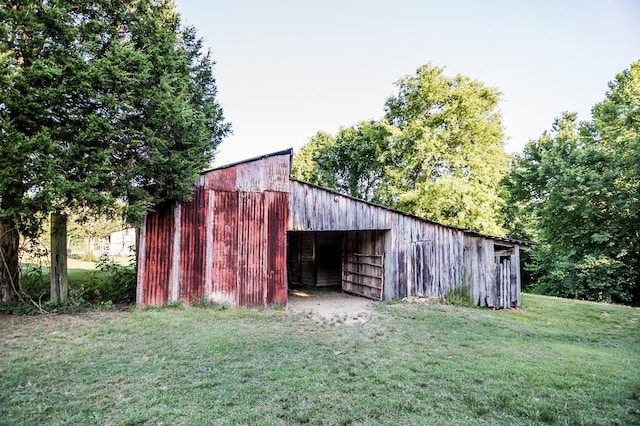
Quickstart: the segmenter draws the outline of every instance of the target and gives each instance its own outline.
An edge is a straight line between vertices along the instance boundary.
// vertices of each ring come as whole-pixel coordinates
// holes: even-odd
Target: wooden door
[[[343,263],[342,286],[343,291],[377,300],[383,300],[384,268],[384,255],[353,253],[349,253],[345,258]]]

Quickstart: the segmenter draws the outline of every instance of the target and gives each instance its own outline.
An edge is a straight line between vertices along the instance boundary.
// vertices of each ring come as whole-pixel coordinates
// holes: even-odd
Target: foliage
[[[492,311],[434,304],[376,303],[369,321],[355,325],[319,323],[305,316],[278,310],[231,309],[227,310],[173,309],[12,318],[0,322],[0,345],[2,352],[0,383],[0,416],[6,424],[156,424],[160,418],[164,424],[434,424],[536,425],[541,424],[596,425],[631,425],[640,422],[640,310],[623,306],[582,302],[525,294],[521,311]]]
[[[315,184],[347,194],[351,196],[369,201],[380,202],[384,183],[386,162],[385,157],[388,150],[388,140],[390,136],[389,126],[383,121],[363,121],[357,125],[345,128],[341,128],[335,137],[320,131],[300,151],[296,156],[292,169],[292,176],[307,182]]]
[[[92,273],[88,279],[82,282],[75,288],[74,295],[77,302],[86,302],[94,304],[107,302],[116,303],[130,303],[135,301],[136,291],[136,269],[134,260],[131,261],[129,265],[121,265],[111,260],[106,256],[102,256],[96,263],[97,270]]]
[[[630,69],[618,74],[610,85],[605,100],[593,107],[591,121],[578,123],[576,114],[565,113],[555,121],[552,130],[526,146],[522,155],[515,157],[508,178],[508,202],[518,206],[528,228],[526,232],[538,241],[530,268],[538,280],[537,291],[558,296],[623,303],[640,304],[640,61],[632,64]]]
[[[428,64],[419,68],[414,76],[406,76],[398,82],[399,94],[386,102],[386,119],[398,129],[392,140],[392,144],[391,201],[396,201],[400,208],[445,224],[474,229],[493,234],[501,234],[497,213],[500,206],[499,191],[499,182],[506,169],[507,160],[503,147],[503,130],[498,109],[499,92],[465,76],[445,77],[442,69]]]
[[[96,269],[70,269],[69,274],[70,297],[68,304],[53,303],[49,301],[49,269],[46,265],[33,263],[21,265],[20,287],[17,293],[17,301],[13,303],[0,303],[0,312],[7,314],[34,314],[52,312],[74,313],[95,310],[109,310],[117,304],[129,304],[135,302],[136,290],[136,269],[134,259],[127,266],[117,263],[104,256],[96,262]]]
[[[191,197],[193,180],[211,160],[220,141],[229,130],[216,99],[216,87],[209,53],[202,53],[202,45],[193,28],[182,28],[172,0],[153,0],[80,2],[54,0],[45,2],[8,0],[0,4],[0,90],[2,94],[0,107],[0,225],[27,235],[39,234],[42,221],[50,211],[62,212],[71,207],[110,212],[118,199],[125,203],[124,213],[130,223],[137,223],[141,215],[153,204],[185,200]],[[17,269],[17,256],[11,256],[9,270]],[[7,289],[8,275],[0,275],[0,285]],[[0,244],[5,235],[14,236],[0,231]]]
[[[453,289],[447,293],[444,297],[444,302],[450,305],[454,306],[472,308],[478,307],[474,300],[469,287],[465,286],[461,286]]]
[[[487,233],[503,234],[498,222],[501,203],[499,182],[507,167],[507,159],[503,147],[503,130],[498,106],[499,92],[465,76],[446,77],[441,68],[428,64],[417,69],[415,75],[404,76],[397,84],[399,93],[386,101],[384,120],[363,122],[355,126],[341,129],[335,137],[319,132],[294,158],[293,176],[367,200],[377,202],[445,224],[474,229]]]

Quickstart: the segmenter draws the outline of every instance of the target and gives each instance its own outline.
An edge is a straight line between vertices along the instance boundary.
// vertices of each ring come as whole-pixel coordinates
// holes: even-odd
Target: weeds
[[[107,257],[103,255],[96,263],[96,269],[88,278],[85,282],[80,283],[79,289],[77,288],[75,297],[91,303],[109,302],[116,303],[127,303],[135,300],[136,284],[136,273],[135,260],[133,260],[127,265],[121,265],[112,261]]]
[[[6,314],[29,315],[48,312],[65,313],[76,313],[95,309],[104,310],[111,308],[117,304],[135,302],[136,282],[136,274],[135,259],[127,265],[122,265],[112,261],[106,256],[97,261],[96,270],[87,270],[69,269],[69,302],[65,305],[50,302],[50,291],[49,268],[42,263],[26,263],[21,265],[18,296],[18,301],[10,304],[0,303],[0,313]]]
[[[196,308],[200,308],[218,310],[225,310],[230,308],[232,306],[227,302],[220,302],[214,301],[206,297],[202,297],[202,298],[192,304],[191,306]]]
[[[464,286],[455,288],[444,296],[444,301],[448,304],[453,306],[464,307],[477,307],[470,290],[469,287]]]

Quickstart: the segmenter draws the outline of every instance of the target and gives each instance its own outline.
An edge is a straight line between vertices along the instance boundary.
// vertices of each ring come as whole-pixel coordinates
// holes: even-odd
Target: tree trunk
[[[18,253],[19,243],[19,234],[16,228],[11,222],[5,221],[0,221],[0,290],[2,293],[2,302],[9,303],[15,301],[19,285],[19,257]]]
[[[62,304],[67,303],[68,299],[67,253],[67,216],[62,214],[52,213],[51,216],[51,301]]]

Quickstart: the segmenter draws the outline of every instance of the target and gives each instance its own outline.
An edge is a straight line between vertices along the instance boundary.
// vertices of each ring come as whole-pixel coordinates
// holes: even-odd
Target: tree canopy
[[[202,51],[202,44],[193,28],[183,28],[171,0],[62,1],[10,0],[0,4],[0,124],[0,248],[5,261],[0,277],[5,301],[10,300],[17,278],[17,234],[38,234],[43,218],[50,212],[63,212],[70,207],[108,209],[117,200],[123,201],[128,219],[134,224],[152,204],[184,200],[190,198],[194,177],[212,161],[216,147],[229,130],[217,101],[210,54]]]
[[[500,181],[507,168],[507,158],[503,146],[503,130],[498,104],[500,94],[497,90],[462,75],[447,77],[442,68],[429,64],[419,67],[414,75],[408,75],[397,82],[398,93],[385,102],[385,118],[341,129],[336,137],[320,132],[295,156],[293,173],[296,177],[367,200],[377,202],[445,224],[496,234],[503,234],[499,223],[500,199]]]
[[[506,181],[509,195],[509,202],[521,206],[518,213],[528,225],[526,231],[539,242],[533,253],[537,290],[558,296],[636,304],[640,304],[640,61],[632,64],[629,69],[619,73],[611,83],[605,99],[593,107],[591,120],[579,124],[575,113],[565,113],[555,121],[551,132],[546,132],[538,139],[527,144],[522,154],[515,157]]]

